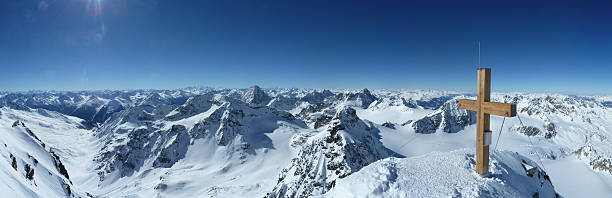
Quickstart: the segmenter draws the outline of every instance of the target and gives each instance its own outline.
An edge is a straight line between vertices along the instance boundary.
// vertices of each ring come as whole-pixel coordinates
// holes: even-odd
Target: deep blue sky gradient
[[[0,90],[27,90],[36,89],[71,90],[94,89],[173,88],[189,86],[244,87],[255,84],[265,87],[347,88],[400,88],[475,91],[476,85],[477,40],[482,41],[482,65],[492,68],[493,91],[554,92],[585,94],[612,94],[612,4],[607,1],[379,1],[245,1],[201,1],[49,0],[43,1],[21,0],[3,0],[0,5]]]

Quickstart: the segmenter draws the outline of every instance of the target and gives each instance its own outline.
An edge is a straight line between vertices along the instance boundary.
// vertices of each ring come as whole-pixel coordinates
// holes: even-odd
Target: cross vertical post
[[[490,119],[490,114],[507,117],[512,117],[516,116],[516,104],[490,102],[491,96],[490,94],[491,90],[491,68],[481,68],[477,70],[478,77],[477,88],[477,100],[471,100],[463,99],[459,100],[459,107],[466,110],[475,111],[477,116],[476,151],[476,172],[482,175],[487,175],[489,167],[489,146],[491,142]]]
[[[488,174],[489,162],[489,145],[485,145],[485,132],[490,132],[490,114],[486,113],[485,112],[482,104],[485,102],[490,102],[490,93],[491,73],[490,69],[478,69],[478,90],[477,97],[479,109],[478,111],[477,132],[476,155],[476,172],[482,175]]]

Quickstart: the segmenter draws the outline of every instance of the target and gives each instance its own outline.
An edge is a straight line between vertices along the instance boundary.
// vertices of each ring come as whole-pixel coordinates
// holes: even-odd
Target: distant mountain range
[[[475,113],[458,108],[458,98],[475,98],[472,94],[458,92],[409,90],[367,90],[262,89],[256,85],[245,89],[190,88],[171,90],[82,91],[74,92],[7,92],[0,94],[0,133],[11,134],[0,136],[1,158],[0,189],[17,197],[312,197],[420,197],[424,195],[462,197],[552,197],[572,192],[565,187],[569,176],[555,171],[547,171],[545,164],[574,161],[584,164],[602,186],[612,187],[612,97],[578,96],[550,94],[493,93],[492,101],[517,103],[518,118],[492,117],[491,128],[495,130],[494,139],[502,131],[499,143],[491,146],[492,158],[492,174],[485,178],[472,174],[474,163]],[[437,186],[427,192],[428,184]]]

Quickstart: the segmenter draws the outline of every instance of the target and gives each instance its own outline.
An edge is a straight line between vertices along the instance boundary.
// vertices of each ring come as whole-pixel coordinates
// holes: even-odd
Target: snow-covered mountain
[[[102,197],[283,197],[416,197],[429,196],[478,197],[497,196],[526,197],[576,196],[571,188],[587,188],[592,190],[585,194],[595,198],[612,192],[612,111],[604,97],[551,94],[494,93],[492,101],[517,103],[519,118],[492,117],[491,124],[497,144],[491,146],[491,176],[481,177],[472,172],[476,114],[458,108],[457,98],[474,98],[472,94],[458,92],[413,90],[367,90],[263,89],[255,85],[247,89],[226,89],[194,88],[171,90],[147,90],[6,93],[0,94],[0,133],[11,134],[0,137],[6,145],[1,152],[6,162],[0,179],[5,182],[0,188],[12,189],[10,194],[23,197],[97,196]],[[570,166],[584,174],[577,178],[568,176],[564,166]],[[596,180],[598,185],[576,185],[571,182],[577,179]],[[34,174],[32,181],[28,177],[31,169]],[[14,158],[18,168],[11,167]]]
[[[309,134],[298,136],[296,141],[291,145],[299,148],[299,152],[292,160],[291,165],[281,171],[276,185],[272,191],[265,196],[268,197],[305,197],[313,195],[320,195],[332,189],[335,185],[337,179],[343,178],[353,173],[358,171],[363,167],[375,161],[391,156],[393,152],[385,148],[379,140],[379,131],[371,125],[373,123],[367,123],[358,118],[354,109],[350,107],[344,107],[338,110],[325,130],[314,135]]]

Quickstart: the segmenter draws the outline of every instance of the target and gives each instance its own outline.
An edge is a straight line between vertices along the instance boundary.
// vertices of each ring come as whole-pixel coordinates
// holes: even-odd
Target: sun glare
[[[106,33],[106,30],[104,22],[102,12],[103,14],[102,0],[87,0],[87,4],[86,8],[87,10],[98,24],[99,24],[99,28],[96,30],[95,39],[100,41],[103,40]]]

